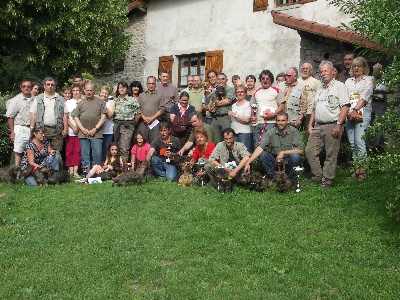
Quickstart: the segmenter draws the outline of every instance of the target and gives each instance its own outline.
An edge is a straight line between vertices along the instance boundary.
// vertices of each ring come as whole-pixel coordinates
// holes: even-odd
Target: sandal
[[[360,169],[358,177],[358,181],[361,182],[365,181],[366,177],[366,173],[365,171]]]
[[[357,170],[352,173],[352,174],[348,176],[349,179],[359,177],[361,171],[362,170],[358,169]]]

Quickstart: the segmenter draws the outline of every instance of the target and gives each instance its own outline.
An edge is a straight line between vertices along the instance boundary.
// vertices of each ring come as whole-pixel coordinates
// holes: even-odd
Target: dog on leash
[[[266,175],[264,176],[258,172],[257,172],[250,173],[242,173],[239,178],[239,182],[245,187],[251,190],[262,192],[273,186],[273,182],[268,178],[267,179]]]
[[[14,183],[17,177],[20,172],[20,167],[14,164],[8,168],[0,168],[0,181],[2,181],[12,184]]]
[[[297,183],[297,181],[295,180],[289,179],[285,171],[283,170],[281,170],[276,172],[276,188],[278,192],[282,193],[287,192],[296,187]]]
[[[216,186],[217,191],[221,192],[232,191],[233,189],[233,183],[232,178],[229,177],[229,173],[228,172],[225,168],[221,167],[217,167],[214,169],[214,173],[217,180],[217,188]]]
[[[184,162],[181,166],[181,168],[183,172],[179,178],[178,183],[183,187],[188,186],[192,186],[194,182],[194,179],[192,173],[192,167],[190,163],[191,162]]]
[[[30,175],[32,175],[39,186],[47,186],[48,179],[48,175],[49,171],[50,173],[54,172],[54,170],[51,166],[47,165],[43,166],[39,167],[41,168],[36,168],[32,166],[30,166],[22,172],[26,178]]]

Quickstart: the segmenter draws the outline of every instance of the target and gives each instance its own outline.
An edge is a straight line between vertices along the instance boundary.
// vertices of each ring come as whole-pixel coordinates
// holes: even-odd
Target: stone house
[[[341,23],[349,23],[349,17],[339,12],[338,8],[330,5],[328,0],[145,0],[134,0],[128,7],[129,24],[125,32],[133,36],[132,45],[127,54],[125,61],[118,65],[117,73],[107,79],[115,81],[122,79],[129,81],[138,80],[145,82],[146,77],[152,75],[157,76],[159,69],[168,69],[172,83],[181,89],[186,87],[188,75],[204,74],[211,68],[225,72],[229,79],[235,73],[243,79],[249,74],[253,74],[257,77],[261,70],[268,69],[275,75],[292,66],[298,67],[305,61],[312,63],[316,72],[321,60],[328,59],[335,63],[342,63],[344,51],[354,50],[354,44],[374,48],[374,44],[351,32],[338,28]]]

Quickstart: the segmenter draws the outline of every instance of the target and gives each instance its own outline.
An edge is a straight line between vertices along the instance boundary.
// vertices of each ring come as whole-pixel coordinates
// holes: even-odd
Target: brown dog
[[[276,174],[276,187],[277,191],[281,193],[290,191],[292,189],[296,187],[298,181],[289,179],[285,171],[277,171]]]
[[[181,176],[179,178],[178,182],[182,187],[189,186],[193,185],[194,181],[194,179],[192,173],[192,167],[190,163],[191,162],[184,162],[181,166],[183,172]]]

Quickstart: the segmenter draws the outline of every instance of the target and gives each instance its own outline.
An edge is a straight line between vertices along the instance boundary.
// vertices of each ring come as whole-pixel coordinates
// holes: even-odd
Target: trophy
[[[293,168],[297,175],[297,187],[296,192],[298,195],[301,191],[300,189],[300,185],[299,178],[300,180],[300,175],[304,170],[305,169],[299,166]]]
[[[200,161],[199,159],[198,162],[196,164],[196,168],[197,172],[201,172],[204,173],[205,169],[204,171],[204,166],[206,163],[206,161],[204,160]],[[202,178],[199,178],[198,182],[199,186],[203,187],[205,186],[204,175],[204,174],[200,177]]]
[[[257,110],[259,106],[259,104],[258,103],[254,103],[250,105],[252,109],[252,115],[255,119],[256,120],[252,121],[252,124],[255,125],[257,121],[256,122],[257,118]]]
[[[166,143],[166,150],[170,152],[173,145],[173,143],[174,142],[170,141]],[[170,158],[168,157],[167,156],[166,162],[169,163],[171,162]]]
[[[86,177],[87,176],[87,172],[88,166],[83,166],[82,164],[81,168],[83,172],[83,177],[85,180],[85,184],[88,184],[88,181]]]
[[[130,173],[131,172],[132,164],[130,163],[126,163],[127,174],[128,173]]]

